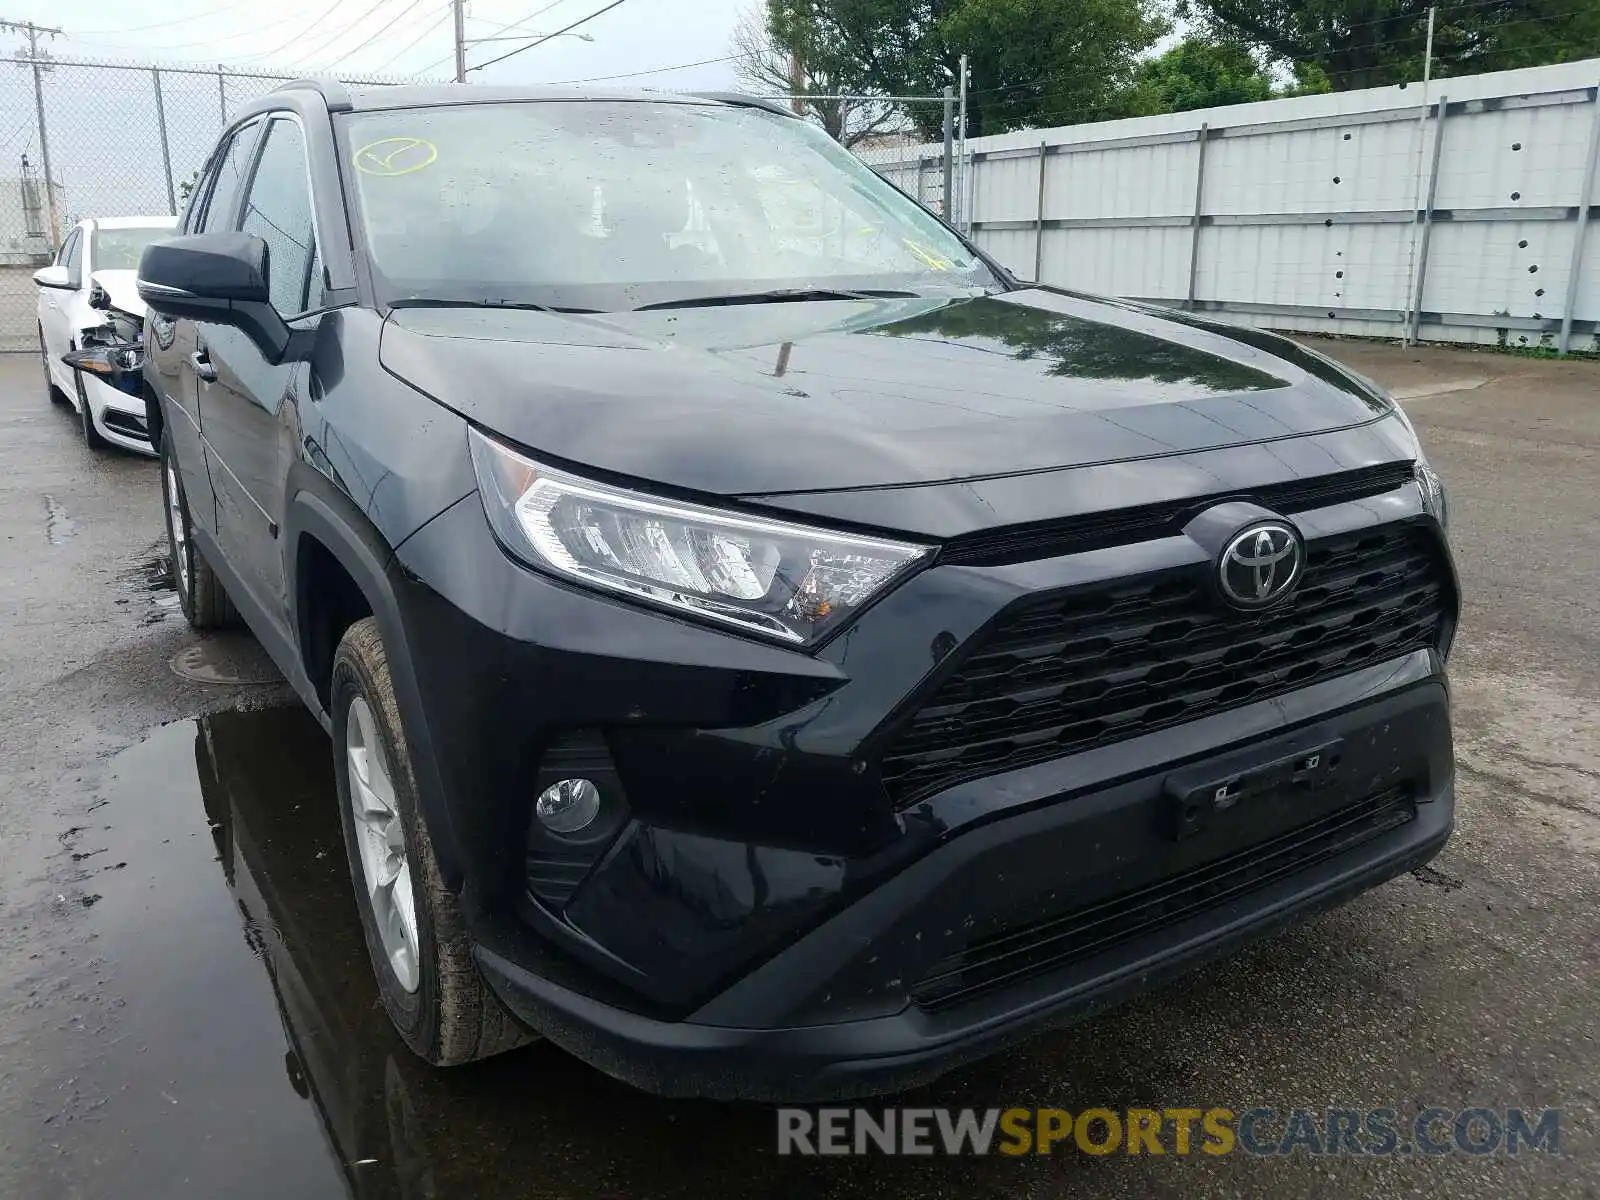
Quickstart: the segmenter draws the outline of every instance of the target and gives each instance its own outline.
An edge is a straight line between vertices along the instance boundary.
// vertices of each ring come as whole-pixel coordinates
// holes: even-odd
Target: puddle
[[[48,919],[73,934],[70,947],[33,955],[13,999],[0,994],[0,1196],[227,1197],[231,1200],[343,1197],[685,1197],[854,1195],[1149,1194],[1166,1186],[1132,1160],[961,1158],[800,1159],[775,1155],[775,1119],[769,1107],[660,1100],[617,1083],[547,1044],[445,1072],[418,1062],[398,1040],[379,1005],[348,879],[326,735],[301,708],[275,708],[173,723],[108,762],[113,774],[57,832],[61,885]],[[1452,931],[1436,898],[1459,877],[1442,864],[1426,879],[1438,887],[1394,889],[1200,973],[1184,983],[1018,1052],[964,1068],[932,1086],[887,1102],[911,1107],[1162,1103],[1160,1097],[1336,1095],[1356,1081],[1379,1096],[1456,1097],[1453,1032],[1482,1018],[1480,991],[1451,972],[1418,972],[1445,933],[1481,946],[1481,926]],[[1414,1044],[1391,1078],[1345,1048]],[[1373,1005],[1400,973],[1428,988],[1422,1000]],[[1541,1055],[1576,1042],[1531,1041]],[[1518,981],[1516,1006],[1537,979]],[[1304,1013],[1288,1033],[1282,1013]]]
[[[172,670],[181,677],[203,683],[224,685],[257,684],[267,685],[283,682],[283,678],[259,644],[254,638],[211,634],[201,641],[183,648],[169,661]]]
[[[157,552],[126,566],[118,573],[119,591],[124,593],[115,598],[114,603],[142,610],[140,618],[142,624],[156,624],[170,617],[182,617],[178,598],[172,582],[169,556],[164,552]]]
[[[116,758],[102,806],[60,839],[82,873],[79,893],[61,897],[63,917],[88,927],[92,958],[71,968],[78,977],[45,982],[49,1008],[77,1050],[52,1063],[64,1080],[34,1096],[44,1143],[56,1146],[85,1195],[452,1197],[650,1195],[705,1193],[700,1156],[715,1145],[721,1170],[747,1157],[728,1182],[744,1196],[755,1172],[793,1178],[793,1162],[771,1157],[773,1118],[764,1108],[657,1100],[616,1083],[546,1044],[471,1066],[440,1072],[416,1060],[396,1037],[378,1003],[352,897],[338,819],[327,736],[300,708],[279,708],[174,723]],[[18,1194],[56,1194],[48,1185]]]
[[[44,499],[46,510],[46,529],[48,540],[52,545],[61,545],[76,535],[77,526],[65,507],[53,495],[45,494]]]

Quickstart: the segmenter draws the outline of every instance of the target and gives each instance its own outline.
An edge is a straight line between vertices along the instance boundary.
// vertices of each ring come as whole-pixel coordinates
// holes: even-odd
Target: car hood
[[[91,280],[100,284],[105,290],[114,306],[133,317],[143,320],[147,310],[145,303],[138,294],[136,283],[138,271],[130,269],[106,269],[93,272]]]
[[[748,304],[596,315],[485,308],[401,308],[390,314],[379,353],[384,368],[490,431],[552,458],[686,489],[725,495],[762,495],[955,481],[1176,454],[1334,430],[1374,420],[1389,406],[1323,359],[1271,334],[1213,324],[1180,314],[1042,289],[1027,289],[994,296]]]

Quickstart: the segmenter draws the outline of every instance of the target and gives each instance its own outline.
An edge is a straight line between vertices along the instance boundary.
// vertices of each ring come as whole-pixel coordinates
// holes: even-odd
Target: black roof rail
[[[353,104],[349,92],[343,83],[331,78],[300,78],[283,83],[276,91],[303,89],[314,90],[322,96],[330,112],[344,112],[351,111]]]
[[[709,100],[735,106],[759,108],[785,116],[799,116],[780,102],[761,97],[732,92],[694,92],[687,94],[696,98]]]

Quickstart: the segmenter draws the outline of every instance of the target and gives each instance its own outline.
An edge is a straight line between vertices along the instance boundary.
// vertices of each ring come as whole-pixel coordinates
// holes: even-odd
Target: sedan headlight
[[[930,552],[928,547],[817,529],[660,498],[585,479],[538,463],[471,429],[468,438],[487,516],[500,541],[518,558],[552,574],[795,645],[813,645],[836,629]]]

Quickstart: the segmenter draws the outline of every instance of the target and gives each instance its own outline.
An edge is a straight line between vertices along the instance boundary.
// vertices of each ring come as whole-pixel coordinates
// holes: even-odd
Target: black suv
[[[149,380],[177,584],[186,616],[201,629],[241,614],[330,733],[351,869],[384,1004],[406,1041],[427,1061],[458,1064],[543,1035],[613,1075],[660,1093],[802,1099],[879,1092],[910,1085],[1355,894],[1433,857],[1451,831],[1453,765],[1445,664],[1459,609],[1442,489],[1404,415],[1372,384],[1287,339],[1021,282],[803,121],[744,97],[430,87],[356,92],[307,82],[253,103],[210,157],[177,237],[144,253]]]

